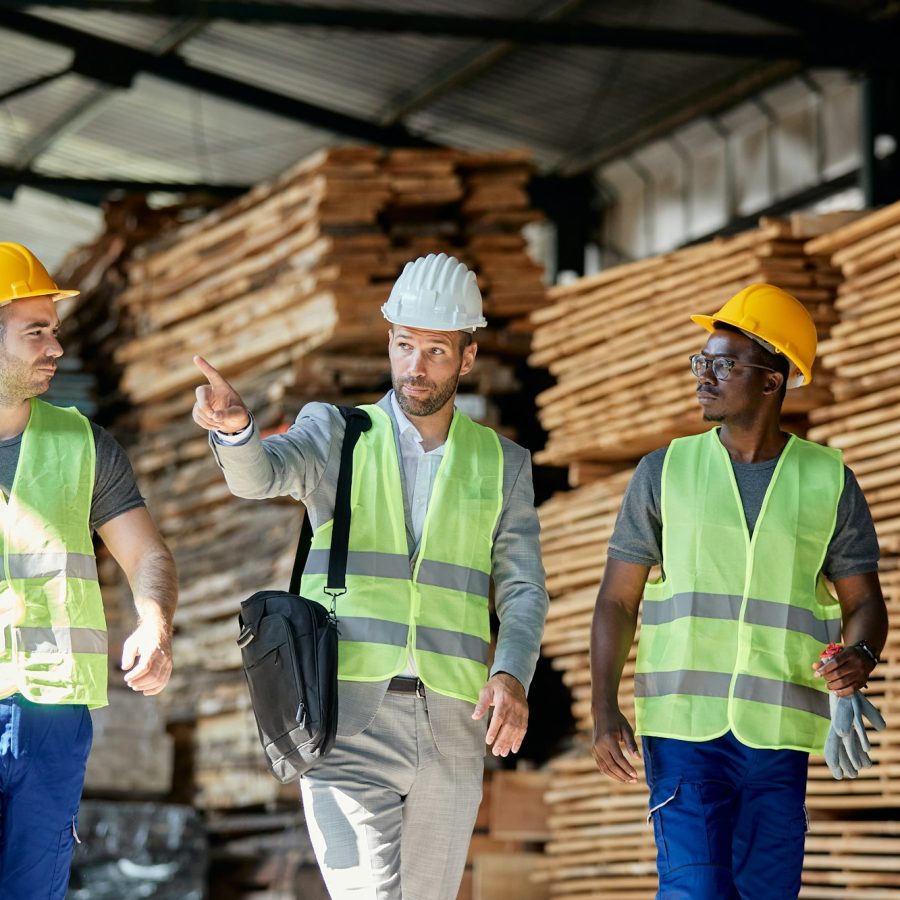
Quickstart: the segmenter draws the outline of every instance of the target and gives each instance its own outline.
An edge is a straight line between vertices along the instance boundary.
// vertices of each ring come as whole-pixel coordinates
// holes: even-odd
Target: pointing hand
[[[200,355],[192,357],[194,362],[209,382],[196,388],[196,400],[192,413],[194,421],[203,428],[209,431],[219,431],[225,433],[235,433],[243,430],[250,422],[250,415],[240,396],[216,369]]]

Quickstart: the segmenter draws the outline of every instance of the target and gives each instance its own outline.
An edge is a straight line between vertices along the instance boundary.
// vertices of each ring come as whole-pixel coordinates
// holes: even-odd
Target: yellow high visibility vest
[[[390,416],[378,406],[366,405],[373,427],[362,434],[354,450],[346,593],[338,598],[339,644],[339,679],[355,681],[381,681],[403,672],[411,651],[422,683],[436,692],[475,703],[487,678],[490,637],[488,604],[494,531],[502,508],[503,454],[497,434],[457,411],[452,421],[443,458],[438,469],[415,564],[411,564],[407,542],[399,461]],[[302,595],[329,607],[330,601],[325,592],[333,520],[317,527],[301,583]]]
[[[3,569],[0,588],[0,697],[17,692],[37,703],[103,706],[107,703],[107,632],[90,527],[90,513],[94,482],[96,450],[89,421],[74,409],[60,409],[34,397],[28,424],[24,432],[14,481],[8,501],[0,495],[3,516],[2,553]]]
[[[840,452],[792,436],[781,455],[768,488],[751,539],[728,453],[715,430],[671,442],[664,462],[661,494],[664,580],[646,584],[635,678],[636,722],[638,733],[696,741],[710,740],[731,730],[748,747],[822,752],[830,721],[828,693],[824,680],[815,678],[811,667],[827,644],[840,639],[842,610],[825,585],[822,566],[834,527],[845,476]]]

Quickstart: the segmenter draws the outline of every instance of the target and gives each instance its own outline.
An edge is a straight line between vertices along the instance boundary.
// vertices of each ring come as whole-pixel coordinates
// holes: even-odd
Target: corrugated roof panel
[[[13,241],[24,244],[32,250],[51,272],[56,268],[71,247],[90,242],[99,234],[102,228],[103,216],[99,208],[64,199],[29,188],[19,188],[12,202],[0,199],[0,241]]]
[[[366,119],[378,120],[382,110],[389,108],[397,97],[405,97],[453,63],[463,64],[469,55],[495,46],[497,42],[405,33],[391,34],[335,29],[240,25],[218,21],[186,44],[181,53],[193,64]],[[341,0],[327,4],[331,7],[349,7],[437,14],[522,17],[547,7],[547,2],[503,0],[488,5],[478,0],[441,0],[415,0],[387,3],[382,0]]]
[[[17,85],[25,83],[38,76],[58,71],[71,61],[73,54],[68,48],[52,45],[4,28],[0,19],[0,45],[4,51],[0,55],[0,83],[4,92]]]
[[[67,75],[26,93],[12,98],[0,105],[0,158],[10,164],[28,145],[37,136],[50,131],[66,118],[71,110],[83,106],[86,99],[98,90],[95,82],[75,75]]]
[[[410,121],[429,132],[443,122],[485,126],[508,132],[510,142],[541,143],[559,148],[561,153],[576,154],[613,134],[624,134],[656,113],[660,115],[671,106],[673,96],[684,97],[695,93],[702,86],[742,70],[746,63],[696,56],[686,57],[676,54],[654,54],[646,66],[626,65],[626,52],[574,47],[561,54],[545,49],[520,50],[492,69],[489,76],[476,79],[441,98]]]
[[[374,120],[391,99],[426,77],[435,69],[478,43],[445,38],[423,41],[414,36],[367,35],[317,29],[250,28],[219,22],[188,44],[183,53],[193,64],[263,87],[362,118]]]
[[[137,80],[132,91],[115,94],[84,127],[61,140],[41,160],[42,172],[68,172],[84,177],[102,171],[105,177],[144,180],[193,181],[249,184],[273,176],[309,152],[333,141],[329,135],[274,116],[145,76]]]
[[[88,33],[94,36],[116,41],[134,47],[147,50],[152,48],[175,28],[181,28],[183,20],[161,18],[161,17],[81,9],[77,10],[53,9],[36,5],[29,13]]]

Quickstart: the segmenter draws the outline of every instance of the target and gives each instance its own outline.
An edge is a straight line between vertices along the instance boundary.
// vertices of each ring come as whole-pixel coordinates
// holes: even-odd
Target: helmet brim
[[[54,303],[61,300],[77,296],[81,293],[79,290],[58,290],[53,292],[43,291],[37,291],[25,294],[0,302],[0,307],[19,301],[41,297],[49,297]]]
[[[477,323],[463,327],[439,327],[432,322],[418,321],[404,318],[402,322],[389,316],[382,307],[382,314],[385,319],[392,324],[403,327],[414,328],[429,331],[436,331],[450,333],[460,331],[474,333],[478,328],[487,327],[487,321],[484,317]]]

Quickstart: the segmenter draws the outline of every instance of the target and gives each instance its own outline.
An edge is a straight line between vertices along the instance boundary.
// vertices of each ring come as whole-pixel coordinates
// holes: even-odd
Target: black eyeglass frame
[[[697,379],[710,370],[717,381],[724,381],[729,378],[732,370],[736,367],[756,368],[772,372],[778,371],[771,367],[739,361],[722,356],[709,357],[699,353],[690,355],[689,360],[692,373]],[[702,361],[702,365],[697,361]]]

